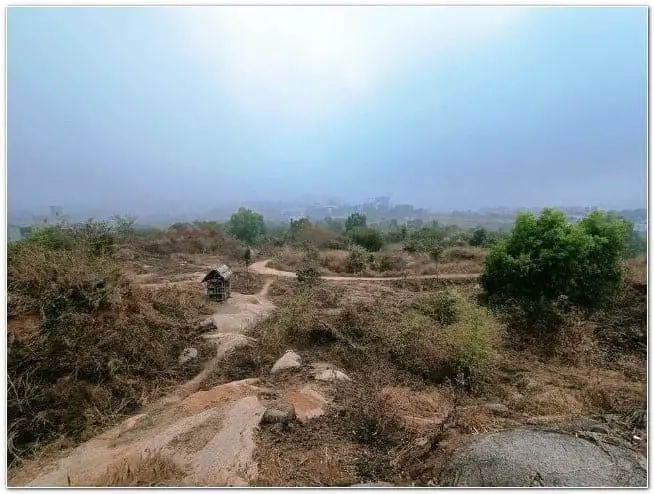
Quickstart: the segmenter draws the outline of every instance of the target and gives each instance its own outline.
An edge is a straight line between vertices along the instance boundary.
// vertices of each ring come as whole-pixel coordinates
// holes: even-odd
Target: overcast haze
[[[355,201],[374,195],[392,194],[393,200],[438,210],[469,209],[492,206],[595,205],[611,208],[646,207],[647,8],[335,7],[20,8],[8,8],[8,197],[10,210],[54,205],[151,212],[172,207],[195,211],[222,203],[329,196]]]

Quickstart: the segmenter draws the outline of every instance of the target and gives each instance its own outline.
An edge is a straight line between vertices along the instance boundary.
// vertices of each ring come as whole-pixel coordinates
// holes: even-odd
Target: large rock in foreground
[[[511,430],[488,434],[475,439],[457,453],[441,475],[440,486],[496,487],[526,487],[530,486],[563,487],[647,487],[647,463],[644,457],[628,449],[603,443],[599,444],[567,434],[546,430],[526,428],[517,428]]]

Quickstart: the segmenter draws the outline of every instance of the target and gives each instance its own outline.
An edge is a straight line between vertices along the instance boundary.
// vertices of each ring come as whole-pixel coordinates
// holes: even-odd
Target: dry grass
[[[13,249],[9,262],[10,318],[7,355],[8,383],[8,458],[10,465],[47,443],[63,435],[75,441],[83,440],[138,408],[143,401],[192,376],[199,370],[202,360],[209,357],[213,347],[199,338],[194,326],[205,308],[201,294],[176,287],[165,287],[158,290],[144,290],[128,282],[110,255],[97,255],[81,246],[68,250],[52,250],[35,245],[17,244]],[[179,365],[178,356],[189,345],[199,349],[199,358],[184,365]]]
[[[188,225],[180,228],[172,228],[159,232],[155,235],[135,236],[132,240],[132,248],[150,254],[165,255],[174,253],[195,254],[219,254],[227,260],[236,261],[241,257],[245,249],[244,245],[217,227],[209,229]]]
[[[231,283],[232,291],[248,295],[252,295],[258,293],[263,287],[266,279],[262,276],[247,270],[241,266],[231,268],[233,274]]]
[[[388,247],[378,253],[365,253],[364,258],[364,267],[355,275],[368,277],[417,276],[458,273],[469,274],[481,273],[483,266],[483,249],[468,247],[454,247],[446,250],[442,260],[438,263],[433,262],[426,253],[409,253],[397,248]],[[323,251],[319,252],[318,260],[319,272],[321,276],[344,276],[353,275],[348,270],[348,258],[350,251],[341,249]],[[273,269],[295,272],[304,260],[304,253],[299,249],[287,246],[276,251],[269,265]]]
[[[147,487],[170,486],[179,486],[186,473],[169,458],[165,456],[160,452],[149,452],[134,460],[123,459],[119,464],[109,467],[102,477],[92,484],[97,487]]]

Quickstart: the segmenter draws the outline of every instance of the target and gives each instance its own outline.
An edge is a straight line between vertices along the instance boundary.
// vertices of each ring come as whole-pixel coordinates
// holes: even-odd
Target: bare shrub
[[[471,260],[482,262],[484,258],[484,249],[477,247],[451,247],[444,250],[442,254],[442,258],[446,261]]]

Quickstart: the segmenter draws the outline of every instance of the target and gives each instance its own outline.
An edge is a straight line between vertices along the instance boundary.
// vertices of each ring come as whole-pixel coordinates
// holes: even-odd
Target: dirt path
[[[474,279],[478,277],[479,273],[446,273],[435,275],[413,275],[390,277],[369,277],[347,276],[322,276],[321,278],[328,281],[395,281],[406,280],[437,279]],[[272,260],[270,259],[253,263],[250,267],[255,273],[266,276],[274,276],[292,278],[296,278],[296,274],[293,272],[279,270],[266,266]]]
[[[110,477],[129,468],[136,473],[140,459],[154,452],[172,460],[184,476],[174,484],[192,486],[247,486],[250,479],[256,475],[257,467],[252,457],[255,447],[253,432],[258,425],[265,409],[257,396],[267,389],[259,386],[259,379],[248,379],[220,385],[206,391],[198,391],[203,382],[230,350],[250,344],[253,340],[244,335],[246,328],[272,311],[274,306],[266,296],[273,279],[269,279],[255,296],[234,293],[211,317],[218,329],[203,336],[216,342],[217,354],[195,378],[180,386],[176,390],[104,433],[71,450],[49,458],[39,458],[29,461],[12,472],[8,484],[12,486],[104,486]]]

